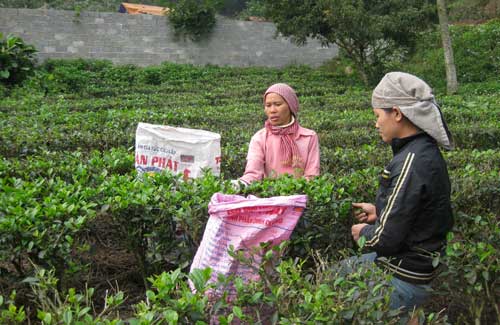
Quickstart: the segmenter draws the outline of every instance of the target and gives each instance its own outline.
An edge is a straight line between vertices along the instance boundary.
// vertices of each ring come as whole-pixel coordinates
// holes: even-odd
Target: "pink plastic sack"
[[[210,216],[200,245],[191,266],[191,270],[209,267],[213,270],[211,281],[215,281],[218,274],[228,275],[233,274],[241,277],[245,280],[258,280],[258,275],[252,268],[242,265],[228,254],[228,250],[231,244],[235,250],[247,250],[264,242],[271,242],[272,245],[276,245],[289,238],[306,206],[307,196],[303,195],[284,196],[267,198],[259,198],[255,196],[244,197],[239,195],[228,195],[216,192],[212,197],[208,209]],[[255,263],[260,264],[260,257],[255,255]]]

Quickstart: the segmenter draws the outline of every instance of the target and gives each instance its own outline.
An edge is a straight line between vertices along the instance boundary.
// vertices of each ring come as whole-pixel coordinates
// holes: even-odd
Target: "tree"
[[[439,22],[444,53],[446,71],[447,85],[447,94],[453,94],[458,90],[458,86],[456,70],[451,39],[449,31],[448,22],[448,17],[446,9],[446,0],[437,0],[437,6],[438,10]]]
[[[170,5],[172,9],[168,16],[169,22],[173,26],[176,36],[180,36],[189,38],[193,41],[199,41],[203,38],[208,36],[212,31],[216,24],[216,13],[222,2],[219,0],[180,0]]]
[[[321,41],[323,45],[337,44],[342,51],[355,63],[365,83],[369,84],[378,81],[389,62],[403,58],[407,53],[413,49],[418,32],[427,28],[435,18],[435,7],[433,3],[427,0],[322,0],[315,1],[311,0],[263,0],[265,5],[265,12],[267,17],[272,19],[276,26],[277,31],[297,44],[304,44],[308,37],[315,38]]]

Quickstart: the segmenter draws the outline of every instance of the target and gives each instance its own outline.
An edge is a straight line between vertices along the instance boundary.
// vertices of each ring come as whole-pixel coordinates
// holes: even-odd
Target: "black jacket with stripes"
[[[408,282],[421,284],[430,282],[435,275],[436,269],[433,265],[433,259],[443,253],[446,242],[446,235],[451,229],[453,225],[453,217],[450,200],[450,182],[446,164],[434,139],[425,133],[421,133],[410,137],[393,139],[391,144],[394,156],[392,160],[380,175],[380,186],[377,194],[376,203],[377,220],[375,224],[363,227],[360,235],[366,237],[366,246],[377,253],[377,264],[386,268],[393,272],[396,277]]]

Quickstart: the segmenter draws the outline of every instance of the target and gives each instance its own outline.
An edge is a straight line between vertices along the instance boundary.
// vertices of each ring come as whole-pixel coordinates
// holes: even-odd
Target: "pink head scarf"
[[[286,84],[282,83],[278,83],[269,87],[266,91],[263,97],[265,102],[266,95],[270,93],[275,93],[281,96],[287,103],[293,115],[294,115],[296,118],[299,110],[299,101],[297,96],[293,88]]]
[[[282,162],[283,166],[291,166],[295,168],[303,168],[303,162],[300,156],[300,153],[294,139],[297,133],[299,125],[297,120],[297,116],[299,108],[299,103],[298,98],[294,90],[289,85],[282,83],[278,83],[269,87],[264,94],[264,101],[268,93],[275,93],[281,96],[287,103],[290,109],[295,118],[294,122],[286,127],[272,126],[268,119],[265,124],[266,129],[271,133],[280,137],[280,156],[283,157]]]

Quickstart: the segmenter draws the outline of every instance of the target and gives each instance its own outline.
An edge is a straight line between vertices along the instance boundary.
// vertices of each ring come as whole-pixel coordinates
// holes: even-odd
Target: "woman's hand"
[[[243,189],[248,186],[248,183],[240,179],[232,179],[234,180],[230,180],[231,185],[233,189],[237,192],[239,192]]]
[[[355,212],[355,216],[358,221],[364,223],[372,224],[373,223],[377,220],[376,209],[374,205],[369,203],[363,203],[353,203],[352,206],[357,209],[361,209],[361,211],[359,211]]]

